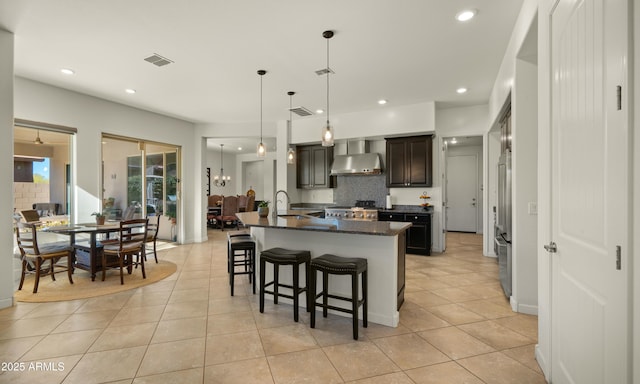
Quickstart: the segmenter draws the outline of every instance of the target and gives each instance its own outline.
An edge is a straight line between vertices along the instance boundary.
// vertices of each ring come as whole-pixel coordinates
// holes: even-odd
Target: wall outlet
[[[531,215],[538,215],[537,202],[529,202],[528,205],[528,214]]]

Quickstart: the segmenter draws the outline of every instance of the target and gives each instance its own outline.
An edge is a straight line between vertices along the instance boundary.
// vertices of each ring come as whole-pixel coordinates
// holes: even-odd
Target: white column
[[[5,164],[0,169],[0,179],[6,181],[13,180],[13,140],[14,70],[13,66],[14,58],[14,34],[0,29],[0,130],[3,138],[0,142],[0,164]],[[0,308],[8,307],[13,305],[14,278],[13,239],[13,227],[10,218],[13,213],[13,183],[5,182],[0,184],[0,215],[3,219],[0,222],[0,275]]]

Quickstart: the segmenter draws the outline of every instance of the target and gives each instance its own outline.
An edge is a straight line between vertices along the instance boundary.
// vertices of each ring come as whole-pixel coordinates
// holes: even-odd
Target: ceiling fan
[[[33,143],[37,145],[41,145],[45,143],[40,139],[39,133],[39,130],[37,130],[37,136]]]

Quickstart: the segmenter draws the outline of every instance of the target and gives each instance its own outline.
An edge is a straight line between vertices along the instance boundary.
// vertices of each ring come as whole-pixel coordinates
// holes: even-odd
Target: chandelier
[[[217,187],[223,187],[228,183],[226,182],[230,182],[231,178],[230,176],[226,176],[224,175],[223,164],[223,150],[224,144],[220,144],[221,148],[221,163],[220,174],[214,176],[214,185]]]

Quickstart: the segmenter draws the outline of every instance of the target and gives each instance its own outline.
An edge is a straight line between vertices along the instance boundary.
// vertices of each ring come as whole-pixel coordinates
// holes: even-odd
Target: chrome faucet
[[[289,196],[287,192],[283,190],[278,190],[275,195],[274,200],[275,200],[274,205],[274,216],[277,216],[278,214],[278,202],[281,200],[278,200],[278,194],[283,192],[286,197],[286,204],[285,209],[288,210],[289,210],[289,204],[290,200]]]

